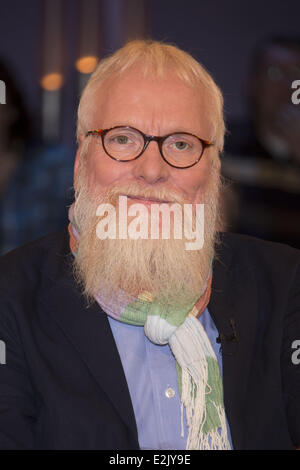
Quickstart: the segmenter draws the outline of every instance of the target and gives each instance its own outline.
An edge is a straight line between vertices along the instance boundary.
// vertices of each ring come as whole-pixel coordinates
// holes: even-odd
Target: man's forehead
[[[135,119],[142,115],[151,119],[159,119],[167,121],[171,131],[180,126],[181,130],[192,131],[190,121],[194,130],[197,124],[192,117],[197,116],[199,123],[206,124],[213,120],[216,112],[215,103],[210,94],[203,86],[192,86],[170,73],[159,79],[150,75],[145,76],[139,71],[131,71],[120,77],[115,77],[102,83],[95,93],[94,102],[95,106],[94,121],[99,127],[105,124],[114,125],[125,124],[124,118],[131,119],[132,122],[126,122],[126,124],[134,125]]]
[[[106,80],[99,88],[96,93],[98,99],[102,101],[109,99],[126,99],[128,96],[133,97],[141,93],[152,95],[160,91],[159,99],[162,101],[167,99],[173,95],[173,100],[177,96],[178,92],[189,100],[204,100],[206,95],[208,94],[200,83],[197,87],[185,82],[170,71],[166,73],[163,77],[157,77],[149,73],[145,76],[142,70],[137,69],[126,72],[120,76],[112,77]]]

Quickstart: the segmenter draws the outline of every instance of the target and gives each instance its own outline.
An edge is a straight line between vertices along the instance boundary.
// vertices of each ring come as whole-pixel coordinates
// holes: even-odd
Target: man
[[[218,202],[220,191],[220,153],[223,147],[224,127],[221,92],[203,67],[187,54],[173,46],[149,41],[133,41],[99,64],[82,95],[78,115],[78,149],[74,170],[75,202],[70,208],[68,230],[41,239],[12,252],[1,259],[0,334],[6,354],[0,369],[0,448],[101,449],[292,449],[300,444],[300,380],[297,350],[300,337],[299,252],[293,248],[244,236],[220,232],[222,224]],[[204,238],[196,250],[187,244],[201,231],[203,226]],[[171,236],[161,237],[168,214]]]

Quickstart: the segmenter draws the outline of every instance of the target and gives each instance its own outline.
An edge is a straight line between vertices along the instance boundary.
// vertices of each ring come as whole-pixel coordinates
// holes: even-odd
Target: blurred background
[[[76,111],[80,94],[87,80],[101,58],[111,53],[130,39],[143,37],[171,42],[188,51],[208,69],[224,93],[227,131],[225,150],[222,157],[225,188],[222,197],[222,209],[226,215],[226,230],[243,233],[300,247],[300,102],[300,90],[297,94],[297,82],[300,78],[300,0],[225,0],[86,0],[0,0],[0,254],[4,253],[17,246],[60,228],[67,222],[67,208],[72,202],[72,175],[76,144],[75,133]]]

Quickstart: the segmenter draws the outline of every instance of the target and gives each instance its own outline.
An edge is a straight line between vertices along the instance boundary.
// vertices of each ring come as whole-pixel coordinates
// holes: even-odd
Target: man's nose
[[[157,142],[153,141],[148,144],[146,149],[142,155],[133,163],[135,163],[133,171],[134,177],[140,180],[143,180],[149,184],[154,184],[158,182],[163,182],[167,180],[169,173],[169,166],[163,159],[160,153],[159,147]]]

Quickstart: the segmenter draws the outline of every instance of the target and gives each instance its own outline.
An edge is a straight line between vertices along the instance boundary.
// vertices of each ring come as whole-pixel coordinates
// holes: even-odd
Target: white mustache
[[[136,185],[132,186],[117,187],[108,189],[104,195],[104,199],[112,200],[115,202],[119,196],[125,196],[131,198],[156,202],[165,203],[177,203],[182,204],[186,202],[190,202],[181,194],[176,191],[170,189],[160,188],[162,189],[153,190],[153,188],[144,188],[142,189]]]

